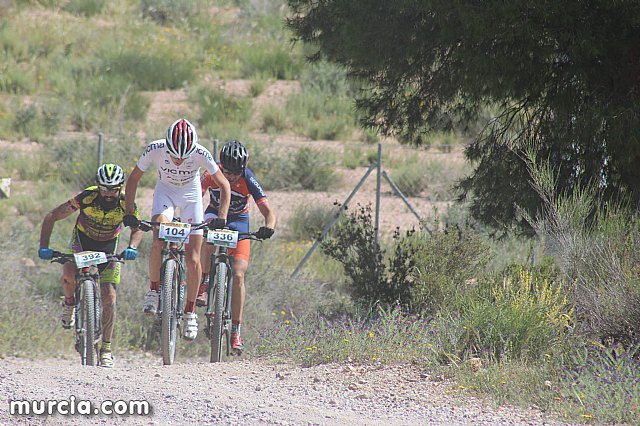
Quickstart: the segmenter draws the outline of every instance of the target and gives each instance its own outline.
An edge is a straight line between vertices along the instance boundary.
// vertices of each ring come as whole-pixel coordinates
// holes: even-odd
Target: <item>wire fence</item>
[[[426,150],[399,145],[382,145],[381,158],[385,173],[382,177],[385,181],[393,180],[394,185],[390,190],[403,193],[407,197],[424,198],[434,202],[442,202],[456,198],[452,187],[465,174],[467,166],[464,162],[460,145],[449,145],[445,148],[440,146]],[[131,172],[145,144],[143,140],[132,142],[123,136],[98,133],[93,135],[80,137],[73,135],[61,138],[50,145],[48,153],[62,181],[80,189],[93,184],[97,168],[105,162],[118,164],[124,168],[127,174]],[[372,163],[378,161],[377,146],[349,143],[335,143],[331,147],[337,154],[327,161],[332,167],[344,169],[348,180],[353,178]],[[284,158],[282,154],[273,149],[269,152],[254,142],[250,147],[252,154],[252,166],[259,171],[267,187],[289,189],[277,182],[279,172],[273,173]],[[217,139],[200,141],[217,158],[221,143]],[[324,155],[330,149],[308,142],[314,157]],[[291,150],[301,150],[299,145]],[[443,156],[447,156],[446,162]]]
[[[109,137],[101,132],[92,136],[84,137],[68,136],[50,144],[47,154],[56,171],[55,173],[62,181],[79,190],[95,184],[95,175],[99,166],[105,163],[115,163],[123,167],[127,175],[133,170],[144,146],[144,142],[129,143],[120,137]],[[218,140],[207,143],[205,140],[205,145],[217,159]]]

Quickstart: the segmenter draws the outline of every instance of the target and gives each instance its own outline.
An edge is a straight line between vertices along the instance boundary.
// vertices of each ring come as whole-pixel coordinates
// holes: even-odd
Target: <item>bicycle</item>
[[[101,296],[99,284],[99,271],[97,265],[112,261],[124,262],[122,255],[108,254],[103,252],[87,251],[72,254],[53,251],[51,262],[63,264],[74,261],[77,267],[75,293],[75,349],[80,354],[82,365],[99,365],[98,346],[102,338],[101,306]]]
[[[208,223],[195,224],[181,223],[179,218],[175,218],[173,222],[156,222],[141,220],[139,229],[146,232],[155,227],[159,227],[159,238],[168,243],[162,251],[160,290],[160,307],[156,324],[160,331],[160,341],[164,365],[172,365],[175,359],[176,345],[178,331],[181,327],[183,313],[185,302],[185,286],[186,268],[184,263],[185,253],[183,246],[187,242],[191,230],[197,230],[206,227]]]
[[[261,241],[254,233],[248,233],[225,229],[207,230],[206,241],[207,243],[218,247],[217,253],[213,252],[210,259],[210,284],[207,289],[207,305],[205,315],[207,319],[205,334],[209,337],[211,345],[210,363],[220,362],[222,358],[222,350],[223,338],[225,338],[227,356],[231,355],[230,330],[232,319],[232,293],[233,259],[227,252],[228,248],[236,248],[239,238],[243,237],[254,240]]]

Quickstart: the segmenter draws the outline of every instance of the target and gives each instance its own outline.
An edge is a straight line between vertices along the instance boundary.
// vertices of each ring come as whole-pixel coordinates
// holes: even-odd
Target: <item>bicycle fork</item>
[[[178,328],[180,328],[186,299],[186,276],[184,262],[184,256],[181,254],[176,255],[178,248],[177,244],[172,242],[169,246],[169,248],[163,248],[162,252],[163,260],[161,268],[161,273],[160,282],[162,286],[165,282],[164,276],[165,270],[164,265],[170,256],[176,263],[176,268],[174,273],[178,273],[178,279],[179,287],[177,293],[177,300],[175,306],[176,311],[175,314]],[[158,330],[160,329],[162,314],[163,299],[162,299],[164,292],[160,291],[160,301],[157,313],[157,320],[155,325]]]
[[[83,270],[83,275],[78,275],[76,279],[75,300],[75,310],[74,314],[75,320],[75,347],[77,352],[81,352],[80,347],[80,340],[84,338],[86,331],[83,318],[84,304],[83,305],[85,292],[84,285],[88,280],[93,288],[94,316],[94,323],[95,327],[94,344],[98,344],[102,337],[102,314],[101,298],[99,282],[99,276],[89,275],[88,272]]]
[[[209,285],[207,291],[207,306],[205,314],[207,318],[207,330],[211,326],[211,322],[214,315],[222,315],[223,331],[226,334],[227,344],[230,337],[232,290],[231,264],[232,258],[225,251],[224,253],[212,254],[211,260],[212,268],[209,273]],[[221,291],[225,294],[225,304],[222,313],[214,312],[214,305],[213,301],[216,290]],[[219,272],[218,267],[225,269],[225,279],[221,281],[216,278]],[[225,286],[219,289],[216,286]]]

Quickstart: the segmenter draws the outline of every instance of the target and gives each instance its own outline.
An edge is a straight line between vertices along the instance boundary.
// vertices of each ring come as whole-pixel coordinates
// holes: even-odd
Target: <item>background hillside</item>
[[[304,61],[304,46],[292,43],[284,25],[287,8],[284,1],[259,1],[181,2],[157,1],[75,2],[71,1],[8,2],[3,5],[2,47],[5,57],[0,85],[0,176],[12,178],[11,198],[2,201],[0,217],[5,228],[20,235],[12,240],[21,247],[10,251],[6,264],[13,264],[18,253],[30,291],[46,302],[40,307],[57,317],[56,302],[61,294],[57,279],[58,267],[37,261],[36,249],[40,223],[46,212],[93,182],[98,160],[117,162],[129,172],[148,141],[163,137],[167,126],[178,117],[187,117],[196,124],[201,142],[213,151],[215,142],[236,138],[250,146],[250,165],[262,182],[279,217],[278,233],[271,242],[256,248],[251,273],[262,277],[266,269],[274,278],[269,282],[255,283],[249,296],[249,319],[254,302],[260,317],[248,322],[249,336],[272,322],[271,311],[290,318],[322,304],[330,305],[345,303],[340,290],[347,280],[339,264],[317,250],[295,282],[288,278],[336,208],[335,203],[344,201],[376,158],[379,141],[383,147],[383,167],[405,193],[416,211],[425,218],[446,213],[453,196],[452,185],[465,173],[461,138],[451,135],[435,135],[427,148],[413,149],[360,128],[352,99],[356,90],[339,67],[326,63],[311,65]],[[136,303],[146,288],[146,239],[138,262],[127,265],[121,301],[119,310],[120,342],[133,347],[154,347]],[[383,238],[390,238],[395,229],[419,228],[420,222],[383,180],[380,222]],[[350,209],[375,204],[375,173],[353,199]],[[149,215],[155,176],[147,173],[137,200],[144,217]],[[73,220],[56,223],[51,246],[65,248]],[[49,348],[48,344],[24,346],[7,342],[5,351],[18,353]],[[54,323],[45,340],[62,334]],[[54,350],[67,352],[70,339],[64,338],[65,347]]]
[[[587,186],[570,195],[554,193],[552,169],[530,167],[531,185],[545,201],[544,210],[535,218],[519,212],[519,221],[528,223],[534,237],[492,239],[491,231],[470,219],[467,205],[456,202],[455,184],[473,170],[462,154],[470,139],[457,132],[432,132],[421,136],[421,149],[362,128],[354,100],[368,84],[348,79],[344,69],[327,61],[310,64],[304,59],[315,48],[291,41],[292,35],[284,24],[289,11],[286,1],[274,0],[84,0],[0,0],[0,178],[12,177],[11,198],[0,200],[0,229],[5,241],[0,247],[0,269],[5,275],[0,313],[0,356],[75,358],[72,337],[59,327],[60,268],[37,259],[40,223],[47,212],[92,182],[99,161],[117,162],[130,172],[146,142],[163,137],[168,125],[180,116],[195,122],[201,142],[211,148],[232,138],[248,144],[251,166],[263,185],[280,221],[274,239],[252,246],[252,260],[247,276],[247,302],[244,328],[247,357],[269,356],[290,359],[305,366],[336,362],[376,365],[412,362],[461,382],[459,390],[491,394],[495,402],[536,406],[575,421],[636,424],[640,417],[638,355],[640,290],[637,264],[638,225],[635,217],[598,209],[599,200]],[[126,263],[118,296],[114,351],[157,355],[158,335],[140,310],[147,283],[148,238],[141,245],[138,260]],[[367,179],[342,220],[297,276],[290,276],[340,202],[344,201],[377,157],[378,143],[382,143],[382,165],[424,220],[420,221],[382,181],[380,245],[374,243],[371,207],[375,202],[375,173]],[[202,334],[192,345],[180,340],[177,359],[207,357],[209,345]],[[146,173],[137,197],[143,215],[148,217],[155,177]],[[66,247],[73,224],[72,218],[56,224],[50,245],[56,250]],[[253,208],[254,228],[262,222]],[[507,176],[487,182],[505,183]]]

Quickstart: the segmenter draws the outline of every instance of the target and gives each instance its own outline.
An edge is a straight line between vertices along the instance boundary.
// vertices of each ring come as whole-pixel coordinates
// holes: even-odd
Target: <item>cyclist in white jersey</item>
[[[168,129],[166,138],[154,141],[148,144],[127,181],[125,195],[127,213],[122,222],[127,226],[136,227],[140,224],[134,215],[135,197],[139,180],[152,164],[156,166],[158,179],[155,188],[152,209],[152,221],[169,222],[173,220],[176,208],[180,208],[180,218],[182,222],[193,223],[203,223],[203,210],[199,168],[205,169],[221,187],[221,203],[219,219],[214,223],[210,223],[210,228],[223,228],[226,224],[226,220],[231,194],[229,182],[219,169],[209,151],[199,144],[195,128],[187,119],[178,119]],[[185,338],[189,340],[195,339],[198,329],[195,304],[201,273],[200,254],[203,238],[203,230],[191,231],[189,242],[186,246],[187,286],[187,297],[184,311],[185,325],[183,332]],[[160,269],[164,242],[158,239],[158,230],[154,229],[154,239],[149,260],[150,290],[146,294],[143,311],[151,315],[157,312],[159,301],[160,279]]]

